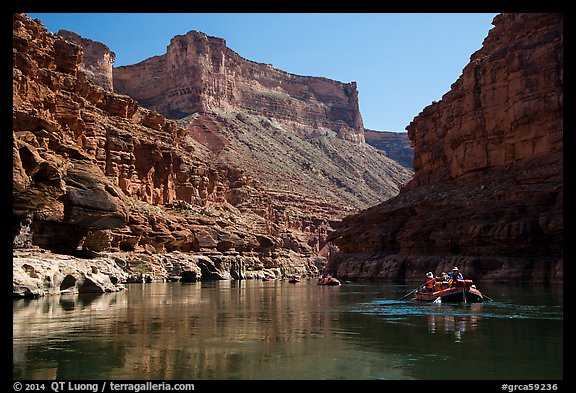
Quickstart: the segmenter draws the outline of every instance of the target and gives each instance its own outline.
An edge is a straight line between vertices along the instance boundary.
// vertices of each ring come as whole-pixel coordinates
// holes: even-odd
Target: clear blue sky
[[[115,66],[133,64],[155,55],[164,54],[171,38],[194,30],[225,39],[228,47],[249,60],[266,63],[293,74],[325,77],[344,82],[357,81],[360,108],[366,129],[402,131],[423,108],[446,93],[461,74],[471,55],[480,48],[492,25],[493,13],[219,13],[28,13],[30,17],[40,19],[50,32],[66,29],[107,45],[116,55]]]

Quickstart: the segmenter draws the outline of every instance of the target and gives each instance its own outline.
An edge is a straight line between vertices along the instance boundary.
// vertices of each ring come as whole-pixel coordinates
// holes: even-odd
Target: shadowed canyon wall
[[[414,149],[412,147],[407,132],[400,132],[378,131],[365,129],[365,139],[368,144],[382,151],[390,158],[396,161],[405,167],[412,170],[413,166]]]
[[[543,282],[562,282],[563,274],[563,19],[561,14],[534,14],[498,14],[481,49],[472,55],[461,76],[439,102],[429,105],[406,127],[414,149],[414,177],[396,197],[343,220],[342,225],[331,238],[341,251],[329,263],[330,269],[339,276],[366,278],[422,279],[426,271],[449,271],[455,264],[470,278],[485,280],[527,280]]]

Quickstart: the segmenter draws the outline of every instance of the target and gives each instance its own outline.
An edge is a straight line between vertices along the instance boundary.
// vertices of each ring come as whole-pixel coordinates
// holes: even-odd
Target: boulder
[[[122,284],[128,278],[128,274],[118,266],[114,260],[110,258],[99,257],[87,260],[67,255],[55,254],[50,252],[31,249],[13,251],[13,297],[35,297],[66,292],[79,293],[95,293],[116,292],[125,288]]]

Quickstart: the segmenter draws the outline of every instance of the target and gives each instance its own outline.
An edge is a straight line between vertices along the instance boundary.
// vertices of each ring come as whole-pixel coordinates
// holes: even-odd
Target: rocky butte
[[[357,278],[420,279],[428,271],[440,273],[456,265],[471,279],[501,281],[563,282],[563,18],[561,14],[498,14],[480,50],[474,53],[461,75],[439,102],[429,105],[406,127],[414,149],[414,177],[394,198],[345,219],[331,238],[341,251],[329,260],[329,269],[340,277]]]
[[[413,173],[365,143],[362,122],[358,107],[356,86],[315,77],[301,77],[243,59],[225,46],[224,41],[194,32],[173,39],[165,56],[158,56],[131,67],[112,68],[114,54],[104,45],[66,31],[50,34],[39,20],[13,14],[13,296],[37,296],[65,291],[96,292],[119,290],[124,282],[138,280],[196,280],[283,277],[289,274],[314,275],[326,264],[327,238],[335,221],[350,213],[393,197]]]

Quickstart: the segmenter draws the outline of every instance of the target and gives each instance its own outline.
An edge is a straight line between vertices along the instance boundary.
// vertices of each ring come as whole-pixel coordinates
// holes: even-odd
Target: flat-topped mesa
[[[519,164],[548,156],[561,157],[563,149],[563,115],[562,14],[515,14],[501,14],[494,19],[494,27],[483,42],[483,47],[472,55],[461,76],[439,102],[429,105],[406,128],[414,147],[414,178],[408,187],[430,184],[457,178],[472,171],[501,167],[512,164]]]
[[[264,114],[300,136],[307,137],[334,135],[342,139],[358,143],[364,143],[364,127],[358,104],[358,93],[355,82],[343,83],[325,78],[294,75],[275,68],[268,64],[258,63],[245,59],[227,47],[224,39],[208,36],[195,30],[186,34],[174,37],[167,48],[167,54],[150,58],[134,65],[117,67],[113,70],[114,87],[117,91],[129,95],[139,101],[140,105],[153,109],[170,118],[182,118],[197,112],[243,111]]]

